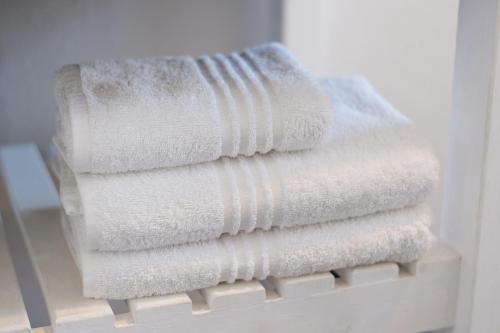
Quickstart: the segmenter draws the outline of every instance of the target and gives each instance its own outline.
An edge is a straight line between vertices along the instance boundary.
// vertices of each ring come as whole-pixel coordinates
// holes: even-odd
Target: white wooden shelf
[[[0,332],[22,332],[29,331],[29,322],[17,281],[15,272],[11,261],[9,252],[6,241],[2,220],[0,219]]]
[[[188,293],[128,300],[121,305],[122,310],[114,312],[108,301],[83,298],[80,276],[66,245],[59,222],[60,204],[55,190],[43,162],[35,148],[29,145],[0,148],[0,168],[14,212],[15,220],[19,223],[43,292],[51,323],[50,327],[35,328],[35,332],[123,332],[358,332],[363,333],[376,332],[393,333],[429,331],[453,326],[460,265],[460,258],[455,251],[436,240],[430,251],[419,260],[411,264],[384,263],[295,278],[279,279],[270,278],[264,281],[239,281],[234,284],[224,284]],[[4,270],[4,261],[8,261],[8,253],[0,245],[0,282],[17,292],[11,266]],[[0,292],[0,332],[14,332],[19,328],[7,322],[9,312],[4,310]],[[25,316],[19,327],[28,329],[24,309],[11,308],[9,303],[9,310]],[[11,276],[4,284],[5,275]]]

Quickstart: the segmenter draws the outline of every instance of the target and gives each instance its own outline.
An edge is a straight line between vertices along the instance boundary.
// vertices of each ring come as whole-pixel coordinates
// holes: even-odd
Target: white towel
[[[280,151],[297,150],[314,147],[322,142],[331,125],[331,106],[320,86],[287,49],[279,44],[273,43],[226,55],[204,56],[196,60],[189,57],[163,57],[159,58],[93,61],[85,64],[64,66],[58,73],[56,79],[56,98],[58,106],[56,141],[70,167],[77,172],[108,173],[176,166],[215,160],[222,156],[252,155],[257,152],[265,153],[273,149]]]
[[[284,227],[310,224],[359,216],[415,205],[424,201],[437,182],[438,166],[430,148],[415,137],[411,123],[378,95],[365,79],[355,77],[341,77],[323,82],[331,94],[336,113],[336,124],[328,144],[320,149],[290,153],[275,153],[215,161],[192,166],[130,173],[105,175],[78,174],[74,180],[72,172],[61,172],[61,198],[68,215],[76,215],[85,228],[86,245],[91,249],[119,251],[150,248],[216,238],[225,233],[235,234],[239,231],[250,232],[257,228],[267,230],[273,226]]]
[[[238,279],[248,280],[252,278],[263,279],[268,276],[281,277],[297,276],[317,272],[325,272],[335,269],[386,261],[402,263],[411,262],[423,254],[429,246],[429,216],[426,209],[421,207],[407,209],[337,222],[285,229],[274,229],[264,232],[260,231],[234,236],[223,236],[221,239],[142,251],[116,252],[103,252],[87,250],[83,243],[85,238],[80,236],[84,225],[76,221],[62,221],[63,227],[82,276],[84,297],[120,299],[174,293],[214,286],[221,282],[232,282]]]

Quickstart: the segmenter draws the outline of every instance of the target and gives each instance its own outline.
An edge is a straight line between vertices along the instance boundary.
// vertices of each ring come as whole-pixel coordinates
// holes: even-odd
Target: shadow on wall
[[[203,0],[148,0],[144,1],[122,0],[89,1],[83,0],[67,1],[61,0],[4,1],[0,5],[0,144],[21,141],[35,141],[43,152],[47,150],[54,128],[53,72],[64,64],[80,62],[97,58],[120,57],[139,57],[161,55],[199,55],[204,53],[225,52],[268,41],[280,40],[281,14],[281,0]]]

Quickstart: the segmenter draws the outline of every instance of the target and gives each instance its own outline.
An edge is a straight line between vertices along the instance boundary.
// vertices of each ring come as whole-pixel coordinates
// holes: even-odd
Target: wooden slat
[[[62,231],[58,222],[60,205],[58,196],[36,147],[32,145],[8,146],[0,150],[0,159],[4,179],[10,198],[18,217],[34,265],[41,284],[54,330],[61,332],[82,332],[114,327],[113,313],[107,301],[101,300],[95,300],[87,299],[82,296],[82,286],[80,276],[64,240]]]
[[[192,301],[185,292],[180,294],[132,299],[128,301],[129,306],[134,322],[138,325],[148,325],[148,323],[156,322],[159,327],[163,324],[179,317],[189,319],[192,315]]]
[[[379,263],[379,264],[360,266],[352,268],[348,268],[336,270],[335,271],[338,275],[350,285],[359,285],[367,283],[376,283],[381,281],[392,280],[398,278],[399,272],[399,268],[397,264],[393,263]]]
[[[320,273],[301,277],[282,278],[280,279],[271,277],[269,280],[272,282],[280,296],[287,298],[304,297],[332,290],[335,286],[335,279],[332,273]]]
[[[259,305],[263,303],[266,297],[266,293],[264,287],[257,281],[254,280],[250,281],[238,281],[232,284],[223,283],[213,287],[204,289],[201,292],[211,310],[232,309],[257,305]]]
[[[0,216],[0,333],[13,332],[26,332],[30,331],[30,325],[16,278],[16,275],[10,257],[2,221]]]
[[[216,287],[184,294],[128,300],[130,312],[113,316],[107,301],[83,299],[80,277],[64,240],[58,220],[59,206],[55,192],[39,156],[32,146],[22,146],[7,154],[2,150],[0,156],[9,167],[4,169],[5,176],[9,179],[9,193],[16,198],[16,207],[43,288],[52,321],[52,329],[56,332],[90,332],[94,333],[117,332],[125,333],[172,332],[296,332],[344,332],[359,333],[382,332],[386,333],[417,332],[436,330],[453,324],[460,260],[456,252],[440,243],[435,243],[430,251],[417,262],[402,266],[398,274],[398,266],[393,263],[351,269],[348,274],[338,278],[329,273],[316,274],[290,279],[270,279],[261,283],[257,281],[241,282],[231,285],[223,284]],[[16,180],[24,177],[35,186],[34,190]],[[36,209],[32,209],[27,197],[38,205]],[[37,193],[24,194],[25,190]]]
[[[15,212],[12,208],[11,201],[7,192],[3,178],[0,172],[0,211],[2,216],[4,230],[10,251],[12,263],[16,272],[17,281],[24,303],[26,311],[32,330],[49,325],[50,321],[41,288],[29,255],[27,247],[23,239],[21,229],[17,221]],[[0,170],[2,169],[1,160],[0,158]]]
[[[435,236],[432,240],[432,247],[425,256],[421,258],[417,261],[407,264],[403,265],[411,274],[415,275],[424,274],[429,270],[433,270],[437,263],[450,262],[461,259],[457,252],[453,251],[449,246],[444,243],[439,241]],[[446,269],[447,267],[443,265],[441,268]]]

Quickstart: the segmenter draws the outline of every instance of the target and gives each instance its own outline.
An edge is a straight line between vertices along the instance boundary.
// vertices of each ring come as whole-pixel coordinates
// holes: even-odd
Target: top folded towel
[[[331,107],[327,97],[316,80],[306,72],[293,55],[280,44],[273,43],[246,49],[242,52],[225,55],[203,56],[196,60],[189,57],[163,57],[131,60],[102,60],[76,65],[67,65],[58,71],[56,79],[56,97],[58,106],[56,142],[69,166],[76,172],[109,173],[177,166],[215,160],[222,156],[252,155],[272,150],[289,151],[311,148],[321,143],[329,131],[331,119]]]

